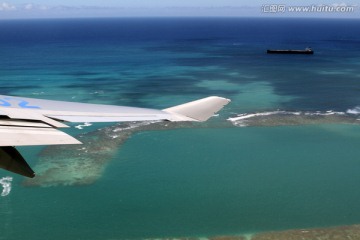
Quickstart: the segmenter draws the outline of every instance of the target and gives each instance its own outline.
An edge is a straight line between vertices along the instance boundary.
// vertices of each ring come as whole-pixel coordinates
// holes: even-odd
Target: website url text
[[[351,13],[355,11],[355,6],[341,5],[320,5],[298,6],[288,6],[284,4],[265,4],[267,5],[262,5],[261,10],[264,13],[287,13],[285,12],[294,13]]]

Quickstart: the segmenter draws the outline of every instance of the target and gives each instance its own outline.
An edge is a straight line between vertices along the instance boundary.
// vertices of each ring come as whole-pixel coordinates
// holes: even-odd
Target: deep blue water
[[[87,186],[26,187],[22,185],[23,178],[1,171],[0,176],[14,176],[13,187],[9,196],[0,197],[0,213],[4,223],[0,227],[0,239],[77,239],[120,239],[154,237],[195,236],[256,232],[268,230],[352,224],[360,222],[358,183],[360,131],[359,125],[345,125],[331,119],[329,124],[291,126],[238,128],[226,119],[244,113],[272,112],[277,110],[311,112],[332,110],[343,113],[350,109],[359,114],[360,98],[360,20],[342,19],[197,18],[125,18],[120,19],[19,20],[0,21],[0,72],[1,94],[62,100],[159,108],[163,108],[211,95],[217,95],[232,99],[231,103],[205,127],[164,131],[149,131],[137,133],[116,150],[116,154],[110,159],[100,159],[96,164],[104,164],[105,170],[96,182]],[[266,55],[267,48],[292,49],[303,49],[310,46],[315,50],[315,55]],[[39,148],[20,148],[36,171]],[[95,125],[84,130],[70,129],[69,133],[76,134],[94,130],[103,125]],[[106,145],[99,137],[98,146]],[[52,155],[48,153],[50,166]]]
[[[303,19],[234,19],[230,18],[218,19],[169,19],[165,18],[143,19],[139,19],[33,20],[4,21],[0,22],[1,32],[0,43],[1,47],[3,92],[11,94],[13,76],[25,75],[22,84],[27,88],[39,89],[45,80],[39,82],[37,72],[41,70],[48,81],[59,81],[45,74],[54,74],[62,78],[61,88],[116,91],[131,81],[132,91],[141,96],[152,94],[177,94],[180,88],[184,94],[203,94],[204,89],[194,86],[198,81],[220,79],[237,84],[252,82],[270,82],[275,94],[282,96],[297,96],[293,100],[282,104],[286,108],[298,110],[327,110],[331,109],[342,111],[359,103],[359,90],[356,86],[358,79],[360,29],[357,20]],[[310,46],[315,50],[315,56],[267,56],[264,51],[268,48],[290,49],[300,49]],[[235,90],[213,91],[230,97],[239,93]],[[228,73],[237,71],[256,78],[244,78],[237,76],[229,76]],[[175,78],[171,73],[172,68],[181,68]],[[136,84],[132,75],[146,71],[142,77],[134,76]],[[139,96],[132,96],[135,105]],[[160,88],[148,87],[157,83]],[[169,69],[170,73],[163,73],[164,69]],[[123,101],[114,99],[116,104]],[[213,69],[202,71],[204,67]],[[20,86],[14,85],[18,91]],[[68,79],[72,80],[66,85]]]

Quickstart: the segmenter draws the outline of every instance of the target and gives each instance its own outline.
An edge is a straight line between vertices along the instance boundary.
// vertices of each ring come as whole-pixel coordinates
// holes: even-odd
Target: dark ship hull
[[[314,54],[314,51],[310,49],[306,49],[304,50],[267,50],[267,53],[270,54]]]

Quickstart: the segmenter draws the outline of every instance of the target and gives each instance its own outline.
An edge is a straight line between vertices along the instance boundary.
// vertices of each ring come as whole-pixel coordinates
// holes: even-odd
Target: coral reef
[[[201,240],[347,240],[360,240],[360,225],[350,225],[346,226],[341,226],[324,228],[304,229],[299,229],[280,231],[274,231],[259,233],[251,235],[217,236],[213,237],[183,238],[162,238],[157,240],[190,240],[194,239]]]
[[[120,124],[104,128],[77,136],[77,138],[84,144],[80,145],[65,145],[49,146],[45,148],[40,152],[38,161],[35,167],[36,177],[32,179],[28,178],[23,181],[23,186],[39,186],[46,187],[62,185],[64,186],[77,185],[87,185],[92,184],[101,177],[109,161],[111,161],[114,155],[125,141],[134,133],[139,131],[154,130],[173,129],[179,127],[189,127],[189,124],[181,124],[156,122],[152,123],[148,122],[146,123],[138,123]]]
[[[47,146],[39,155],[38,163],[34,168],[37,176],[33,179],[28,179],[24,180],[23,185],[28,186],[46,186],[69,185],[88,185],[93,183],[101,177],[107,165],[124,142],[134,133],[141,131],[164,130],[179,128],[224,128],[237,126],[241,127],[248,126],[272,126],[293,125],[316,124],[328,124],[332,123],[341,124],[360,124],[360,120],[356,119],[357,115],[350,115],[345,113],[331,112],[314,112],[310,113],[302,112],[291,112],[277,111],[273,112],[248,114],[243,114],[233,118],[229,118],[228,121],[213,121],[205,122],[200,124],[191,122],[143,122],[123,123],[76,136],[84,145]]]
[[[293,230],[282,231],[276,232],[270,232],[260,233],[253,236],[250,240],[340,240],[349,239],[356,240],[360,239],[360,225],[353,225],[349,226],[344,226],[324,228],[305,229]]]

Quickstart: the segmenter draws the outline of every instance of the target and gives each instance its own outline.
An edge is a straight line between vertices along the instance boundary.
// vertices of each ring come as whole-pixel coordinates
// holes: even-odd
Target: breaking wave
[[[11,177],[4,177],[0,179],[0,184],[2,185],[3,189],[1,195],[3,197],[9,195],[11,190],[11,181],[14,179]]]
[[[360,122],[356,115],[360,113],[360,112],[354,113],[360,108],[356,108],[345,112],[326,111],[306,112],[298,111],[294,112],[288,111],[274,111],[268,112],[250,113],[240,114],[235,117],[230,118],[226,119],[231,122],[235,126],[239,127],[256,126],[274,126],[295,125],[318,124],[360,124]]]
[[[80,124],[74,127],[80,130],[84,129],[86,127],[92,126],[92,124],[90,123],[85,122],[84,124]]]
[[[360,106],[358,106],[352,109],[348,109],[347,112],[349,114],[360,115]]]

